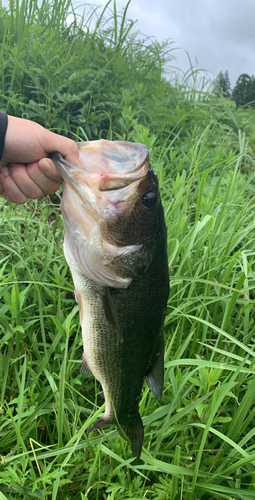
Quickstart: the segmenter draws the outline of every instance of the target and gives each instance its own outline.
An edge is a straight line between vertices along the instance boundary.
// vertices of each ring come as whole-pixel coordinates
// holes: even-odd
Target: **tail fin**
[[[140,458],[143,443],[144,435],[144,430],[141,418],[139,414],[139,419],[135,422],[132,424],[128,426],[121,426],[120,432],[121,436],[125,438],[127,437],[131,442],[131,448],[133,456]]]

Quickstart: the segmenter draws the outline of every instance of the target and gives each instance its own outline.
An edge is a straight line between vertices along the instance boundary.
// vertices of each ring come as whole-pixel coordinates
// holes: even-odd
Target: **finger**
[[[5,161],[0,161],[0,174],[2,171],[3,167],[5,167],[4,173],[5,171],[7,176],[9,174],[8,167],[8,163],[4,162]],[[0,195],[1,197],[4,192],[4,191],[3,187],[1,183],[1,177],[0,179]]]
[[[38,164],[39,163],[30,163],[27,167],[27,172],[29,176],[44,192],[51,193],[53,194],[55,192],[59,189],[59,182],[50,179],[39,169]]]
[[[14,182],[20,190],[27,198],[36,199],[40,198],[43,193],[42,189],[32,180],[28,174],[27,169],[25,165],[19,164],[11,164],[9,171],[11,177]]]
[[[0,198],[4,192],[4,191],[1,181],[1,175],[0,178]]]
[[[3,167],[1,171],[0,178],[0,180],[4,190],[2,197],[13,203],[22,204],[26,203],[28,199],[15,183],[12,179],[9,173],[9,169],[7,167]]]
[[[67,161],[76,166],[80,166],[79,152],[77,144],[74,141],[70,140],[69,141],[68,148],[65,142],[65,146],[62,151],[62,153],[60,149],[60,153],[64,156]]]
[[[52,133],[51,135],[47,135],[47,142],[43,143],[42,145],[47,153],[51,153],[57,151],[69,162],[74,165],[80,166],[79,156],[79,152],[77,144],[72,140],[62,136]],[[42,144],[42,138],[40,138],[41,142]]]
[[[61,176],[56,167],[51,159],[47,158],[43,158],[38,162],[38,166],[41,171],[49,178],[54,181],[59,182],[63,181],[62,177]]]

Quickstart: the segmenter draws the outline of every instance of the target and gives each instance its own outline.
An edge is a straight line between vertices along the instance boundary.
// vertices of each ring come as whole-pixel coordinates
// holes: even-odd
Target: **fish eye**
[[[142,203],[145,208],[152,208],[155,204],[157,200],[157,195],[153,192],[148,192],[142,196]]]

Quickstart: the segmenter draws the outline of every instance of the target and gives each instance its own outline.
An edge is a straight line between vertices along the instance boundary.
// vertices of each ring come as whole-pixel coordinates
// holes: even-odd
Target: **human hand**
[[[19,204],[27,203],[28,198],[36,199],[42,196],[43,192],[53,193],[59,189],[59,183],[63,180],[52,161],[48,156],[51,152],[59,151],[66,160],[75,165],[79,166],[79,155],[78,148],[74,141],[48,131],[37,123],[19,118],[8,116],[8,125],[5,138],[2,160],[0,162],[0,195],[9,201]]]

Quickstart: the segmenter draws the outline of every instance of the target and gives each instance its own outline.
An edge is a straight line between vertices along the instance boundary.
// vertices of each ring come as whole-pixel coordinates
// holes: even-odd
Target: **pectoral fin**
[[[153,366],[148,373],[145,378],[148,386],[155,397],[159,402],[161,398],[163,390],[164,380],[164,341],[162,335],[160,342],[160,347],[156,357],[156,360]]]

